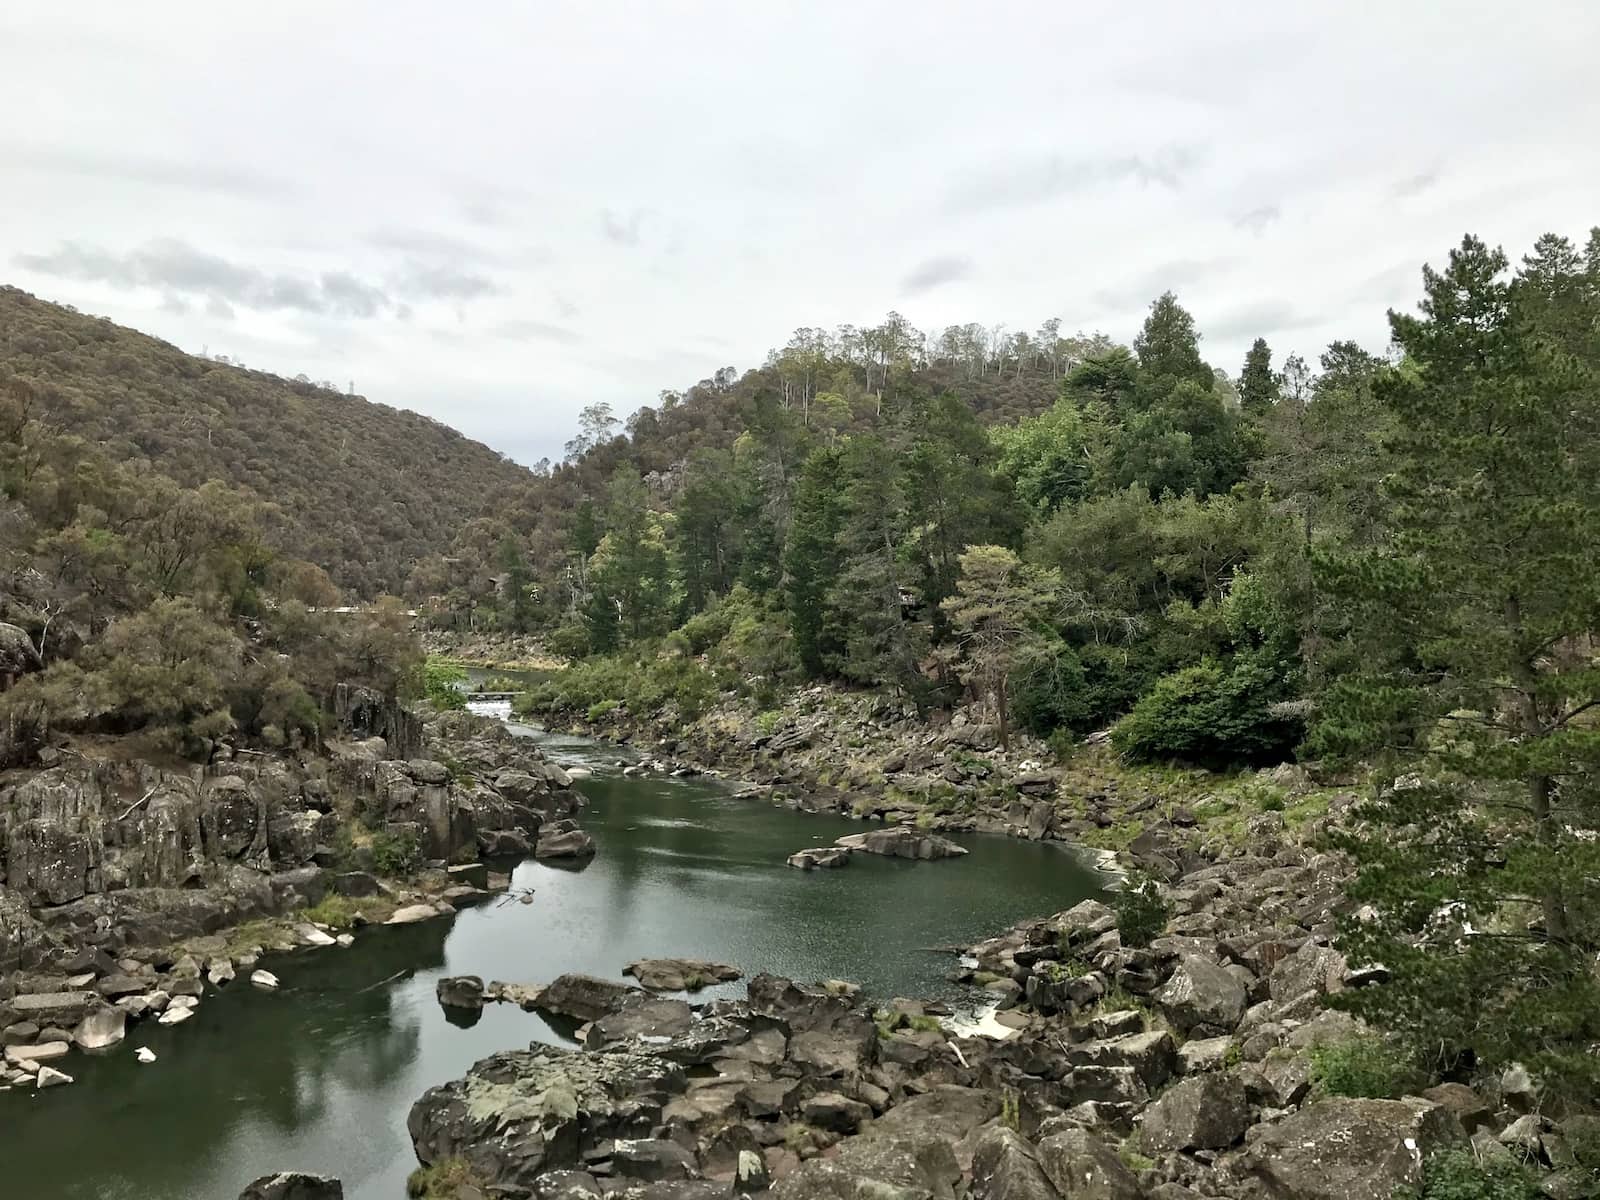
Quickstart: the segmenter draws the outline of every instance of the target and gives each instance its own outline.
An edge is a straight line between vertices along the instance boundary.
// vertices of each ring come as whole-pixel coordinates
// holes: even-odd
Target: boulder
[[[13,996],[9,1001],[0,1001],[0,1012],[9,1012],[11,1021],[32,1021],[40,1025],[73,1026],[91,1011],[101,1006],[102,1000],[96,993],[85,991],[63,991],[46,993],[26,993]]]
[[[848,864],[852,851],[842,846],[832,846],[806,849],[790,855],[786,861],[789,866],[805,870],[841,867]]]
[[[1232,1035],[1188,1040],[1177,1049],[1179,1074],[1189,1075],[1222,1069],[1237,1044]]]
[[[86,1015],[73,1030],[72,1041],[81,1048],[87,1050],[104,1049],[122,1042],[126,1031],[126,1013],[121,1009],[114,1007],[106,1007]]]
[[[436,985],[436,997],[441,1006],[446,1008],[467,1009],[481,1009],[486,1001],[484,983],[481,977],[473,975],[440,978]]]
[[[1196,954],[1182,954],[1177,967],[1155,997],[1156,1002],[1174,1026],[1185,1034],[1198,1029],[1227,1033],[1236,1028],[1245,1010],[1247,997],[1243,985],[1223,967]]]
[[[591,856],[595,853],[595,844],[592,836],[582,829],[573,828],[565,831],[554,830],[541,832],[534,850],[535,857],[540,859],[563,858],[579,858]]]
[[[1178,1053],[1170,1033],[1164,1030],[1152,1030],[1110,1039],[1085,1042],[1068,1048],[1068,1059],[1074,1066],[1095,1065],[1133,1068],[1147,1089],[1156,1091],[1177,1073]]]
[[[742,977],[740,970],[730,965],[702,959],[686,958],[655,958],[635,961],[624,968],[623,974],[634,978],[645,988],[658,991],[695,991],[711,984],[734,981]]]
[[[1249,1107],[1243,1083],[1232,1074],[1206,1073],[1187,1078],[1169,1088],[1145,1111],[1140,1141],[1146,1152],[1153,1155],[1173,1151],[1226,1149],[1242,1137],[1249,1123]]]
[[[47,1065],[41,1065],[35,1078],[36,1089],[42,1090],[51,1087],[74,1083],[74,1077]]]
[[[657,1047],[690,1031],[693,1015],[688,1003],[636,991],[625,991],[614,1009],[592,1021],[584,1038],[586,1048],[597,1049],[631,1039],[646,1039],[647,1044]]]
[[[1281,1005],[1309,992],[1319,996],[1342,990],[1348,969],[1345,957],[1336,950],[1308,940],[1293,953],[1279,961],[1273,968],[1268,978],[1271,1000]]]
[[[988,1091],[953,1085],[940,1085],[891,1109],[872,1123],[869,1130],[875,1135],[931,1135],[955,1144],[1000,1113],[999,1097]]]
[[[1015,1131],[1004,1125],[995,1124],[988,1128],[978,1142],[974,1152],[971,1194],[974,1200],[1059,1200],[1058,1193],[1039,1161],[1033,1147]]]
[[[675,1142],[664,1139],[621,1139],[614,1143],[611,1158],[614,1172],[621,1177],[649,1182],[693,1179],[699,1175],[695,1156]]]
[[[915,1132],[886,1136],[870,1132],[843,1140],[830,1157],[810,1159],[775,1183],[769,1194],[776,1200],[953,1200],[962,1176],[951,1145],[937,1137]]]
[[[562,975],[539,991],[533,1002],[538,1009],[582,1021],[595,1021],[620,1007],[624,999],[639,990],[632,986],[580,973],[568,973]]]
[[[1072,1128],[1050,1135],[1039,1142],[1037,1156],[1047,1176],[1063,1196],[1076,1200],[1139,1200],[1141,1193],[1137,1179],[1123,1162],[1117,1152],[1085,1129]]]
[[[844,836],[836,840],[836,845],[867,853],[918,860],[926,860],[964,855],[968,852],[966,848],[947,838],[917,830],[907,826],[893,826],[885,829]]]
[[[262,1177],[249,1184],[240,1195],[239,1200],[343,1200],[344,1194],[341,1182],[337,1178],[298,1172],[287,1172]]]
[[[264,969],[258,969],[252,972],[249,980],[251,984],[265,990],[275,990],[281,985],[277,976],[271,972]]]
[[[11,1045],[5,1047],[4,1058],[7,1063],[14,1066],[47,1062],[65,1056],[69,1050],[69,1043],[64,1040],[55,1040],[26,1045]]]
[[[1312,1103],[1278,1123],[1264,1127],[1241,1157],[1240,1168],[1260,1185],[1263,1195],[1273,1200],[1389,1200],[1398,1188],[1419,1186],[1425,1159],[1436,1151],[1465,1138],[1456,1116],[1442,1106],[1416,1097],[1397,1101],[1332,1098]]]
[[[409,924],[431,919],[442,914],[432,904],[415,904],[402,907],[396,910],[385,923],[391,925]]]
[[[867,1105],[834,1092],[820,1092],[804,1101],[801,1107],[801,1114],[806,1124],[812,1127],[845,1134],[853,1133],[872,1116],[872,1109]]]

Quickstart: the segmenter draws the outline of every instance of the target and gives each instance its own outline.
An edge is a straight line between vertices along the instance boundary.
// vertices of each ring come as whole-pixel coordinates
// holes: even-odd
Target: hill
[[[284,553],[322,565],[337,584],[359,597],[400,591],[415,559],[448,552],[461,526],[507,491],[527,484],[531,473],[498,453],[427,417],[372,402],[306,381],[290,380],[188,354],[166,342],[7,287],[0,287],[0,375],[31,380],[55,427],[96,444],[113,460],[141,460],[188,488],[212,479],[248,489],[277,508],[279,520],[271,536]]]

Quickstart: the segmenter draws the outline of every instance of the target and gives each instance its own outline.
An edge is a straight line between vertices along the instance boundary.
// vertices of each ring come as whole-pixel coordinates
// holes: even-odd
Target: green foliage
[[[696,661],[675,656],[640,659],[627,655],[585,659],[532,687],[519,703],[521,711],[529,713],[583,713],[595,721],[622,706],[633,719],[646,720],[660,715],[670,706],[682,719],[693,720],[715,701],[721,689],[716,672]]]
[[[336,929],[344,930],[353,927],[361,919],[366,919],[383,902],[370,898],[350,898],[330,892],[317,904],[303,910],[300,916],[309,921]],[[388,874],[400,874],[403,872],[384,872]]]
[[[1315,1085],[1324,1093],[1335,1096],[1381,1099],[1394,1098],[1419,1081],[1417,1071],[1392,1042],[1375,1035],[1360,1035],[1348,1039],[1314,1045],[1309,1052]]]
[[[1393,1200],[1536,1200],[1541,1194],[1536,1176],[1511,1158],[1492,1156],[1481,1159],[1468,1149],[1451,1149],[1434,1153],[1424,1165],[1421,1188],[1401,1188],[1395,1192]]]
[[[467,697],[462,687],[468,677],[465,667],[455,661],[430,655],[423,665],[423,692],[430,703],[440,711],[460,710],[466,707]]]
[[[1137,880],[1129,879],[1111,901],[1111,905],[1116,915],[1119,934],[1123,944],[1132,947],[1148,946],[1155,938],[1161,936],[1172,913],[1171,905],[1163,896],[1157,882],[1149,879]]]
[[[1273,697],[1280,682],[1258,663],[1244,659],[1227,669],[1213,659],[1162,678],[1113,729],[1113,743],[1120,752],[1139,762],[1175,761],[1211,767],[1268,763],[1281,760],[1290,753],[1302,734],[1298,718],[1275,711]]]
[[[394,877],[406,877],[412,874],[422,865],[421,847],[416,835],[408,828],[395,831],[380,831],[372,835],[370,844],[375,870],[380,875]]]
[[[482,1190],[482,1186],[466,1160],[458,1156],[452,1156],[413,1170],[406,1180],[406,1196],[412,1200],[455,1200],[464,1193]]]

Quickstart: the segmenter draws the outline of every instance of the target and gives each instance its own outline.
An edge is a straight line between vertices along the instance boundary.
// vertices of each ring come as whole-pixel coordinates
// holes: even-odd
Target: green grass
[[[406,1195],[413,1200],[456,1200],[459,1189],[469,1186],[481,1188],[465,1160],[459,1157],[449,1157],[429,1166],[420,1167],[407,1176]]]
[[[389,907],[386,902],[376,897],[353,898],[330,893],[316,905],[306,908],[300,915],[303,919],[335,929],[349,929],[360,919],[370,920],[379,912]]]

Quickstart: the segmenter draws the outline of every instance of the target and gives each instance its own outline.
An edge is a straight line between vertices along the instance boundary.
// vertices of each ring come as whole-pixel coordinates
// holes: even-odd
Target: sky
[[[1546,230],[1581,238],[1600,218],[1600,6],[1587,0],[1330,2],[947,3],[942,0],[778,3],[339,0],[251,5],[84,0],[0,7],[0,282],[285,376],[303,373],[442,420],[524,462],[559,456],[583,405],[605,401],[622,415],[727,366],[755,367],[798,326],[873,325],[894,309],[925,331],[974,320],[1033,331],[1044,319],[1129,340],[1153,297],[1170,287],[1197,317],[1207,360],[1234,373],[1254,337],[1311,359],[1335,337],[1385,348],[1387,308],[1415,305],[1421,270],[1471,231],[1519,256]]]

